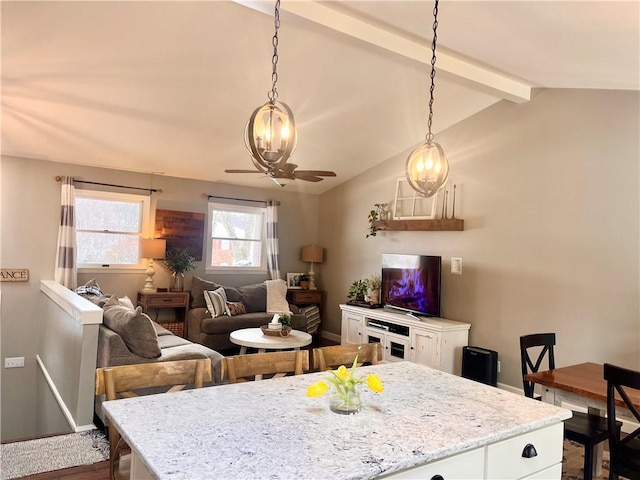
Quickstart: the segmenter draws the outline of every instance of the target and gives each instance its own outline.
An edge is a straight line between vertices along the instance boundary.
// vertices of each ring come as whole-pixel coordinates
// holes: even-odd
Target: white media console
[[[462,348],[468,344],[468,335],[470,324],[462,322],[433,317],[420,317],[391,309],[370,309],[342,304],[341,343],[362,343],[381,342],[384,352],[384,361],[399,361],[406,360],[457,375],[461,375],[462,355]]]

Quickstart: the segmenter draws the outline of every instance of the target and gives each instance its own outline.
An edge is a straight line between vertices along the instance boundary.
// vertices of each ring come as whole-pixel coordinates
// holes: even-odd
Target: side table
[[[150,309],[154,308],[156,309],[171,308],[175,310],[175,322],[170,322],[169,329],[174,333],[185,338],[187,337],[187,315],[189,307],[189,292],[138,292],[137,301],[137,305],[142,307],[143,311],[148,314]],[[158,315],[156,312],[156,320]],[[157,322],[161,324],[164,322]]]
[[[292,289],[288,289],[286,297],[288,302],[293,305],[300,307],[311,305],[317,305],[319,310],[320,320],[320,324],[318,328],[318,333],[321,329],[324,311],[324,307],[326,295],[326,291],[320,290]]]

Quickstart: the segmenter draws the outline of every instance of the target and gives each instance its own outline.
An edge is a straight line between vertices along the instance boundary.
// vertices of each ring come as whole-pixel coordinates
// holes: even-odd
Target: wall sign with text
[[[6,269],[2,268],[4,269],[0,269],[0,281],[5,282],[28,282],[29,278],[29,269]]]

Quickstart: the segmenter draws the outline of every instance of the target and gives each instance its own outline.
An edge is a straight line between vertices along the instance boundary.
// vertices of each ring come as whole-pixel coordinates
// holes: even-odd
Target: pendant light
[[[245,143],[258,170],[262,170],[258,165],[270,171],[277,164],[283,165],[294,151],[297,143],[297,132],[292,111],[285,103],[277,101],[278,95],[276,86],[278,78],[277,70],[278,56],[278,32],[280,25],[279,13],[281,0],[277,0],[275,4],[275,16],[274,21],[275,31],[272,41],[273,46],[272,67],[272,87],[268,95],[269,101],[254,111],[245,127]]]
[[[435,83],[435,70],[436,56],[438,1],[436,0],[433,12],[434,16],[433,31],[431,69],[431,79],[428,124],[428,132],[426,136],[426,142],[412,151],[407,160],[405,168],[406,178],[413,189],[425,197],[432,197],[446,184],[449,172],[449,165],[442,147],[433,141],[434,136],[431,130],[432,124]]]

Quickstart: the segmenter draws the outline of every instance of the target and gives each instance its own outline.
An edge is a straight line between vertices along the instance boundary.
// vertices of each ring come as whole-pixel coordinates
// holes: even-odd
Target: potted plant
[[[369,303],[376,305],[380,303],[380,299],[381,277],[379,274],[374,274],[369,277],[366,280],[367,285],[369,290]]]
[[[287,329],[286,328],[291,326],[291,315],[290,315],[286,313],[281,313],[278,318],[278,322],[281,324],[283,329]]]
[[[195,258],[189,252],[187,248],[181,249],[173,247],[166,252],[165,263],[169,271],[172,272],[172,279],[170,291],[183,291],[184,287],[184,273],[187,271],[196,269]]]
[[[308,274],[301,274],[299,277],[299,286],[303,289],[308,289],[309,287],[310,282],[310,278]]]
[[[369,225],[369,232],[366,236],[366,238],[377,235],[378,228],[374,224],[374,222],[381,220],[386,217],[386,213],[387,203],[378,203],[374,205],[374,209],[370,210],[368,217]]]
[[[347,295],[349,299],[353,299],[357,301],[364,301],[364,297],[367,292],[367,281],[360,279],[353,282],[350,286]]]

